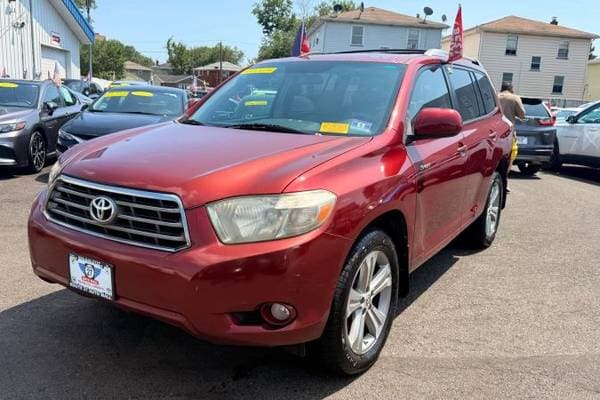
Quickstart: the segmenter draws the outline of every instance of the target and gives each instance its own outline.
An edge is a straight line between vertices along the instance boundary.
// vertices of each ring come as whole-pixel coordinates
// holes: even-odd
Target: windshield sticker
[[[350,123],[350,128],[354,130],[362,131],[368,133],[370,133],[373,124],[369,122],[355,119],[352,119]]]
[[[20,85],[10,82],[0,82],[0,87],[5,88],[16,88]]]
[[[269,103],[265,100],[256,100],[252,101],[247,101],[243,104],[246,106],[267,106],[268,104]]]
[[[146,97],[153,97],[154,95],[153,93],[145,91],[132,91],[131,94],[135,96]]]
[[[328,122],[322,122],[320,126],[320,132],[327,133],[344,134],[348,134],[350,126],[350,125],[346,123]]]
[[[263,67],[259,68],[256,68],[248,69],[240,73],[243,75],[250,74],[272,74],[277,71],[277,67]]]
[[[129,92],[127,91],[116,91],[112,92],[107,92],[105,96],[108,97],[124,97],[128,96]]]

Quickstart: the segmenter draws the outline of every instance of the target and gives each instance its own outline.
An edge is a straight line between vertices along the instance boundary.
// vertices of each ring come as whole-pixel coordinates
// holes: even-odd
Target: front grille
[[[190,244],[184,210],[180,200],[176,195],[143,191],[103,185],[66,176],[60,176],[51,188],[46,205],[46,216],[51,220],[62,225],[97,236],[134,245],[172,252],[187,248]],[[94,220],[91,215],[90,203],[99,196],[105,196],[114,201],[116,205],[116,217],[109,223],[101,223]]]

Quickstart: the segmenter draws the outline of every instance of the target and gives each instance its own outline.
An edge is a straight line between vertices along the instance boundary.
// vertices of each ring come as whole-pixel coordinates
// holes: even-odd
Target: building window
[[[513,73],[503,73],[502,78],[502,84],[511,84],[512,86],[513,80]]]
[[[364,32],[364,27],[362,26],[352,26],[352,30],[351,43],[352,46],[363,46]]]
[[[552,92],[554,94],[561,94],[563,93],[564,81],[564,76],[555,76],[554,79],[553,87]]]
[[[407,45],[407,49],[418,49],[419,47],[420,31],[419,29],[409,29],[408,34]]]
[[[507,40],[505,55],[514,56],[518,55],[517,54],[518,40],[518,36],[516,35],[508,35]]]
[[[531,70],[534,71],[540,71],[541,67],[541,57],[539,56],[533,56],[531,60]]]
[[[558,58],[561,59],[568,59],[569,57],[569,42],[567,41],[562,41],[559,45],[558,54]]]

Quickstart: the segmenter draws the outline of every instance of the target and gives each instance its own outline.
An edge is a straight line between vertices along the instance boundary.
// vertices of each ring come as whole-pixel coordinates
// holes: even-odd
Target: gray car
[[[84,103],[82,99],[65,86],[57,86],[51,80],[41,81],[13,80],[1,79],[0,84],[0,167],[22,167],[33,173],[38,172],[44,167],[48,158],[55,156],[58,132],[60,127],[79,113]]]
[[[514,163],[518,166],[520,172],[526,175],[533,175],[537,173],[543,165],[550,163],[554,148],[556,135],[555,118],[547,106],[540,99],[526,98],[522,98],[526,116],[524,120],[518,120],[515,125],[518,147],[518,156]]]

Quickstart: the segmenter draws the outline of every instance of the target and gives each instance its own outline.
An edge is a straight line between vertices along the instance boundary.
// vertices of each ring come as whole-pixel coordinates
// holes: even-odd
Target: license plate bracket
[[[70,252],[69,257],[69,286],[97,297],[113,300],[115,299],[114,280],[114,270],[113,266],[104,262],[76,254]]]

